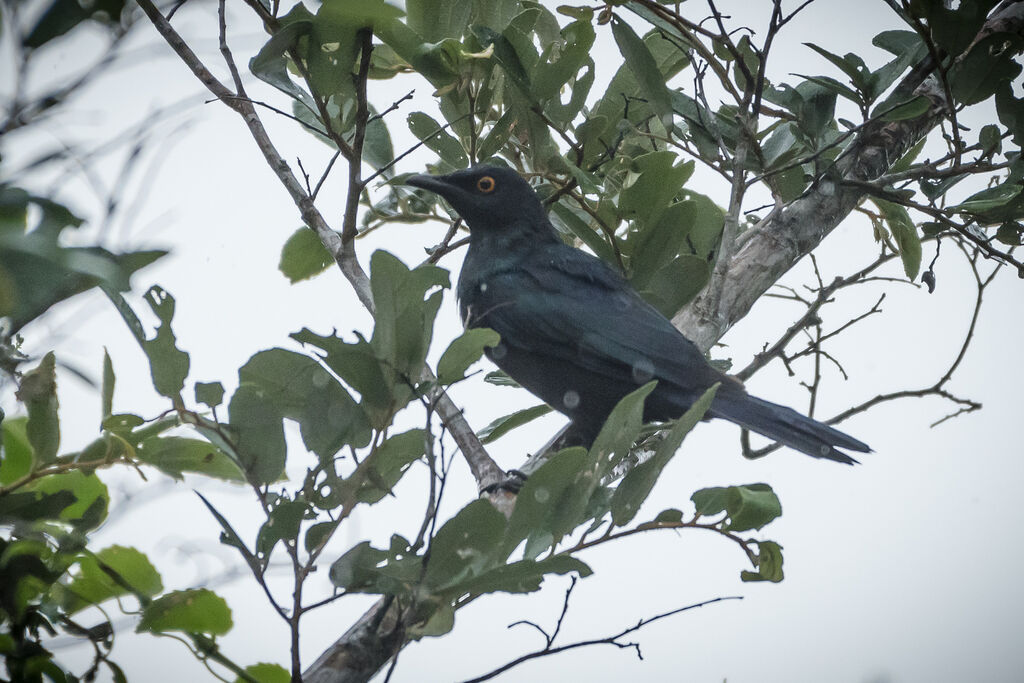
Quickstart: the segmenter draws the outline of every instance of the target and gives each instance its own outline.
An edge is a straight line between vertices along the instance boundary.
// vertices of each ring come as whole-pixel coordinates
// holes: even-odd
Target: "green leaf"
[[[865,101],[866,96],[832,78],[824,76],[806,76],[801,74],[802,77],[808,81],[812,82],[835,94],[851,101],[858,105],[863,105]]]
[[[469,366],[478,361],[482,355],[485,348],[492,348],[500,342],[500,335],[489,328],[475,328],[466,331],[452,342],[441,356],[437,366],[437,379],[442,384],[451,384],[464,378],[465,373]]]
[[[409,625],[406,631],[406,636],[410,641],[426,637],[440,637],[450,632],[454,627],[455,611],[449,601],[443,601],[437,598],[433,598],[417,603],[416,622]]]
[[[165,255],[165,251],[149,251],[114,254],[100,247],[65,247],[62,238],[65,231],[79,226],[82,221],[63,206],[44,198],[32,196],[17,188],[0,188],[0,260],[3,276],[0,285],[0,316],[9,319],[5,327],[7,334],[12,336],[28,323],[40,316],[56,303],[94,287],[101,287],[112,292],[128,290],[130,274]],[[38,210],[29,214],[29,206]]]
[[[916,31],[891,30],[879,33],[872,40],[873,44],[895,55],[897,57],[870,75],[870,100],[875,100],[893,84],[910,67],[921,62],[928,54],[928,47]]]
[[[477,150],[477,156],[479,161],[486,161],[499,152],[510,138],[512,127],[516,120],[514,110],[510,108],[494,123],[488,132],[480,141]]]
[[[33,450],[27,434],[27,417],[20,417],[11,419],[4,419],[0,424],[0,434],[2,434],[2,451],[0,451],[0,485],[7,485],[31,473],[33,462]]]
[[[890,172],[895,173],[906,171],[913,163],[920,154],[927,140],[927,135],[920,140],[891,166]]]
[[[168,593],[156,599],[144,608],[141,620],[136,629],[139,632],[145,631],[156,633],[175,631],[220,635],[227,633],[233,626],[231,611],[224,599],[207,589],[192,589]]]
[[[288,63],[287,52],[295,46],[300,38],[309,35],[312,30],[312,14],[300,3],[280,19],[281,26],[249,62],[249,69],[256,77],[273,86],[305,105],[311,111],[316,111],[310,94],[292,80],[288,72]]]
[[[312,345],[324,351],[323,362],[333,371],[361,395],[361,405],[375,429],[384,429],[390,421],[391,411],[405,405],[412,396],[407,384],[395,385],[393,373],[386,373],[374,347],[361,338],[355,343],[349,344],[335,336],[321,336],[305,328],[299,332],[292,334],[292,338],[302,343]]]
[[[334,262],[333,258],[323,245],[314,231],[305,227],[301,227],[290,236],[282,249],[280,261],[278,267],[282,274],[286,276],[292,284],[304,280],[309,279],[327,270]]]
[[[923,2],[919,0],[913,3],[913,7],[918,16],[923,15],[927,20],[927,24],[933,40],[951,56],[959,56],[971,43],[981,28],[991,8],[996,5],[998,0],[962,0],[956,4],[956,8],[946,7],[945,3]]]
[[[111,359],[105,347],[102,373],[101,396],[101,416],[104,420],[112,414],[113,393],[116,381]]]
[[[528,73],[529,69],[537,59],[536,51],[531,40],[512,23],[500,33],[487,26],[475,24],[471,27],[474,36],[485,49],[493,47],[493,57],[502,68],[505,74],[518,90],[520,94],[532,104],[534,99]],[[517,20],[529,14],[536,14],[538,9],[527,9],[518,15]]]
[[[598,256],[609,263],[615,263],[615,254],[605,236],[589,224],[580,216],[581,210],[576,207],[571,206],[564,199],[553,205],[551,213],[549,217],[556,228],[563,233],[579,239]]]
[[[655,523],[681,523],[683,514],[680,510],[673,508],[672,508],[661,511],[652,521]]]
[[[304,444],[321,458],[333,456],[346,443],[360,447],[369,442],[370,429],[365,415],[345,389],[319,363],[305,355],[282,349],[269,349],[253,355],[239,371],[240,386],[251,385],[258,387],[280,416],[298,421]]]
[[[833,121],[835,116],[836,94],[828,88],[809,80],[805,80],[799,84],[795,90],[801,100],[796,112],[800,128],[812,138],[819,139]]]
[[[501,556],[506,557],[525,539],[530,539],[525,555],[530,560],[558,542],[580,524],[593,490],[597,484],[595,476],[593,459],[584,448],[564,449],[554,454],[528,477],[519,493],[508,526],[503,543]]]
[[[79,470],[72,470],[67,472],[48,475],[30,483],[19,490],[24,492],[34,494],[38,497],[68,492],[75,497],[75,502],[62,508],[58,518],[80,529],[87,530],[97,528],[106,517],[109,503],[109,496],[107,488],[95,474],[86,474]]]
[[[104,430],[129,438],[133,430],[141,425],[145,424],[145,420],[140,416],[132,414],[113,414],[104,419],[101,425]]]
[[[202,382],[196,382],[194,388],[196,401],[204,404],[212,408],[219,406],[223,402],[224,390],[223,386],[219,381],[210,383]]]
[[[333,97],[334,101],[343,104],[354,104],[354,82],[353,73],[361,44],[359,33],[364,30],[372,30],[377,24],[389,24],[403,14],[401,10],[380,0],[326,0],[319,7],[313,21],[306,55],[311,83],[315,91],[324,98]],[[341,126],[342,131],[349,130],[355,119],[344,115],[345,124]]]
[[[387,46],[438,89],[449,84],[456,78],[456,71],[446,51],[436,45],[424,42],[422,38],[403,21],[393,20],[374,23],[374,34]]]
[[[998,228],[996,235],[996,239],[1002,243],[1011,246],[1018,247],[1024,245],[1024,224],[1017,222],[1007,221]]]
[[[769,485],[760,483],[740,486],[704,488],[692,494],[691,499],[695,505],[697,516],[712,517],[725,512],[728,520],[723,528],[728,531],[747,531],[753,529],[760,529],[782,514],[781,504]]]
[[[0,541],[0,585],[4,587],[2,604],[6,623],[3,635],[10,637],[10,631],[19,636],[19,624],[37,624],[41,627],[48,627],[49,623],[43,614],[42,609],[51,614],[57,612],[58,608],[50,599],[40,599],[59,577],[70,560],[70,556],[58,551],[41,539],[13,539]],[[25,628],[23,638],[18,638],[19,645],[16,650],[10,641],[6,643],[0,642],[1,653],[5,655],[5,663],[9,668],[13,662],[18,662],[14,675],[7,679],[12,681],[43,680],[39,677],[19,676],[19,667],[26,661],[20,657],[35,651],[40,635]]]
[[[393,378],[389,383],[406,383],[417,380],[422,371],[433,330],[433,322],[441,301],[441,292],[436,292],[423,300],[428,291],[434,287],[449,287],[448,272],[435,266],[420,266],[412,270],[390,253],[378,249],[371,257],[371,288],[376,306],[376,323],[370,344],[385,367],[383,371]]]
[[[649,103],[642,87],[628,64],[623,64],[614,75],[605,92],[591,110],[586,129],[577,131],[581,141],[586,140],[584,159],[587,165],[595,162],[606,153],[609,148],[616,145],[621,126],[628,125],[636,126],[658,114]],[[655,59],[663,83],[683,69],[689,62],[687,51],[679,49],[678,38],[672,39],[675,32],[669,24],[665,29],[660,27],[651,30],[643,38],[644,44]],[[658,26],[658,16],[648,14],[642,6],[627,5],[630,10],[643,16]],[[674,91],[670,96],[670,102],[674,102],[675,95]],[[717,143],[712,139],[711,144],[717,151]]]
[[[613,523],[618,526],[624,526],[634,518],[654,486],[661,473],[681,446],[685,437],[704,416],[710,407],[718,387],[718,383],[707,390],[677,421],[651,457],[633,468],[624,478],[615,491],[610,504]]]
[[[687,243],[691,246],[693,254],[699,257],[706,258],[714,254],[722,234],[725,213],[715,202],[706,196],[698,193],[683,190],[682,194],[686,201],[694,202],[695,207],[693,224],[687,234]]]
[[[872,40],[872,44],[897,56],[912,50],[917,46],[926,47],[920,36],[917,32],[908,30],[889,30],[878,33]]]
[[[454,0],[406,0],[407,25],[419,34],[427,42],[438,42],[446,38],[460,38],[469,26],[471,3]]]
[[[345,2],[329,1],[320,5],[312,22],[308,41],[307,58],[310,84],[314,92],[325,100],[332,100],[343,107],[354,102],[354,83],[353,74],[360,50],[358,35],[361,25],[359,18],[348,14]],[[355,121],[342,113],[340,125],[336,127],[342,132],[347,132]],[[355,0],[349,4],[355,7],[366,4],[365,0]]]
[[[372,547],[367,540],[352,547],[332,564],[330,571],[331,582],[336,586],[350,592],[374,592],[378,566],[386,560],[387,553]]]
[[[149,359],[154,386],[161,395],[172,399],[179,398],[189,371],[190,363],[189,355],[176,346],[176,339],[170,325],[175,311],[175,299],[159,286],[153,285],[143,297],[161,322],[152,340],[140,340]]]
[[[951,210],[967,213],[980,213],[1004,206],[1019,196],[1024,189],[1024,185],[1011,182],[1006,182],[999,185],[985,189],[972,195],[962,202],[952,207]]]
[[[922,250],[920,236],[913,222],[905,208],[898,204],[875,198],[873,200],[880,210],[892,234],[900,253],[906,275],[911,280],[915,279],[920,269]]]
[[[469,165],[469,160],[461,143],[450,134],[433,118],[422,112],[414,112],[409,114],[407,120],[410,131],[430,149],[436,153],[451,169],[461,169]]]
[[[835,65],[847,75],[858,91],[866,94],[869,90],[867,78],[868,71],[864,62],[860,57],[852,53],[848,53],[842,57],[826,50],[812,43],[807,42],[806,45]]]
[[[16,394],[17,398],[25,404],[28,414],[28,420],[26,426],[26,435],[32,446],[36,465],[50,464],[56,458],[60,441],[60,429],[56,388],[55,357],[52,351],[44,356],[37,367],[25,373]]]
[[[782,167],[794,161],[805,149],[797,127],[790,121],[777,126],[761,145],[761,151],[764,158],[765,169],[770,170]]]
[[[96,605],[114,597],[129,594],[151,597],[164,590],[160,575],[146,556],[135,548],[114,545],[101,550],[93,555],[85,555],[78,562],[78,570],[70,582],[55,589],[64,610],[71,614],[92,605]]]
[[[539,100],[547,100],[558,96],[561,90],[579,71],[590,58],[590,51],[595,39],[594,27],[589,19],[580,19],[569,24],[560,31],[561,40],[547,45],[541,58],[531,75],[534,96]],[[554,61],[547,61],[552,54],[558,55]],[[640,38],[635,39],[642,45]],[[664,100],[667,102],[667,93]]]
[[[521,385],[513,379],[506,373],[500,370],[497,370],[487,373],[484,378],[485,382],[489,383],[495,386],[503,386],[517,388],[521,388]]]
[[[236,482],[245,482],[245,477],[238,464],[222,451],[207,441],[174,436],[152,436],[141,441],[136,450],[136,456],[139,461],[153,466],[177,480],[181,480],[186,472],[196,473],[215,478]]]
[[[1006,126],[1008,132],[1012,134],[1013,140],[1018,145],[1024,144],[1024,98],[1016,98],[1010,84],[1004,84],[997,91],[995,99],[997,114],[1000,122]]]
[[[667,86],[657,62],[645,43],[626,22],[613,16],[612,23],[613,35],[627,66],[632,73],[640,87],[641,92],[666,128],[671,130],[672,126],[673,109]]]
[[[487,499],[478,499],[468,504],[439,529],[432,542],[430,555],[423,581],[424,585],[434,592],[440,591],[482,574],[503,560],[497,555],[506,527],[506,518]]]
[[[492,443],[512,430],[552,411],[551,407],[544,404],[528,408],[497,418],[477,433],[482,443],[486,445]]]
[[[771,541],[758,541],[757,572],[741,571],[741,580],[745,582],[760,581],[780,582],[784,579],[782,549],[780,545]]]
[[[257,537],[256,546],[256,553],[265,565],[269,563],[272,550],[279,541],[284,540],[297,541],[302,522],[310,508],[309,504],[300,500],[280,500],[269,513],[268,519],[261,527]]]
[[[59,490],[52,493],[38,493],[23,491],[16,491],[0,497],[0,524],[13,524],[19,522],[33,524],[45,520],[59,520],[63,511],[76,504],[75,494],[69,490]]]
[[[710,277],[712,265],[704,258],[687,254],[678,257],[655,272],[650,278],[645,287],[639,289],[639,293],[665,316],[671,318],[687,303],[703,290]]]
[[[979,142],[982,147],[984,152],[989,153],[999,153],[1002,148],[1002,140],[1000,128],[994,124],[989,124],[982,127],[979,133]]]
[[[543,110],[558,127],[567,127],[576,119],[586,105],[588,96],[595,80],[596,67],[592,59],[588,57],[585,61],[582,74],[576,73],[570,80],[571,85],[563,86],[570,88],[568,101],[563,104],[562,97],[554,97],[547,101]],[[583,173],[582,169],[574,165],[569,165],[569,170]]]
[[[410,465],[426,452],[426,433],[421,429],[414,429],[390,437],[378,446],[361,464],[360,470],[371,474],[361,477],[355,482],[356,476],[347,481],[358,485],[356,496],[360,502],[373,504],[390,494],[392,489],[398,482]]]
[[[277,664],[271,663],[259,663],[245,667],[245,672],[250,678],[254,679],[260,683],[290,683],[291,679],[291,675],[289,671]],[[247,683],[247,679],[240,677],[235,679],[235,683]]]
[[[618,206],[620,215],[626,218],[635,218],[646,226],[653,226],[666,210],[695,169],[695,164],[692,160],[673,165],[678,157],[672,151],[656,151],[640,156],[633,160],[630,168],[631,172],[622,190]]]
[[[801,196],[804,192],[807,186],[807,179],[803,170],[801,167],[794,167],[767,177],[766,181],[782,202],[787,204]]]
[[[381,0],[324,0],[323,5],[332,11],[332,19],[341,22],[361,28],[372,28],[378,23],[383,23],[403,16],[404,12],[398,7]]]
[[[312,525],[307,529],[304,540],[304,546],[307,553],[312,553],[326,541],[338,526],[338,522],[321,522]]]
[[[366,126],[363,148],[363,161],[376,170],[381,169],[394,161],[395,157],[393,146],[388,128],[384,121],[378,114],[374,108],[370,107],[371,117]],[[382,172],[383,177],[390,178],[394,176],[394,168],[390,167]]]
[[[590,567],[575,557],[560,554],[548,557],[538,561],[529,559],[507,564],[500,565],[479,575],[447,588],[446,594],[456,596],[466,594],[477,595],[497,592],[518,593],[527,593],[539,590],[544,577],[548,574],[557,574],[562,575],[574,572],[585,578],[592,573]]]
[[[619,460],[627,454],[638,436],[643,423],[643,414],[644,400],[654,389],[657,383],[653,380],[623,397],[609,415],[599,433],[590,448],[590,453],[598,465],[598,479],[602,476]]]
[[[268,484],[277,480],[284,472],[286,456],[286,447],[281,413],[261,388],[250,384],[241,384],[232,397],[228,407],[230,425],[238,435],[236,443],[238,457],[250,481],[257,484]]]
[[[765,484],[753,484],[744,486],[730,487],[732,491],[729,509],[729,521],[726,528],[730,531],[745,531],[753,529],[760,529],[782,514],[781,504],[769,485]]]
[[[893,106],[891,102],[887,102],[885,112],[879,119],[883,121],[898,121],[916,118],[926,113],[932,106],[932,102],[927,97],[921,96],[917,96],[904,103]]]
[[[410,551],[408,541],[397,535],[392,535],[391,546],[388,550],[375,549],[367,542],[359,543],[351,548],[332,564],[329,576],[333,584],[350,592],[377,593],[405,596],[420,583],[423,558]]]
[[[934,181],[923,178],[918,181],[922,193],[932,201],[947,194],[949,190],[969,176],[967,173],[964,173]]]
[[[36,21],[33,27],[23,39],[22,46],[29,48],[38,48],[54,39],[64,35],[86,21],[92,19],[100,23],[109,25],[113,28],[119,25],[121,14],[126,3],[125,0],[100,0],[96,2],[84,4],[71,0],[53,0]]]
[[[222,529],[219,541],[223,544],[237,549],[246,563],[254,573],[258,574],[263,572],[265,568],[236,532],[228,521],[198,490],[196,494],[214,517]]]

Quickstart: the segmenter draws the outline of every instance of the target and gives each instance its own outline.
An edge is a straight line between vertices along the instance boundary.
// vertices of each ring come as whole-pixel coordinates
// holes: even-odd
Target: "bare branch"
[[[548,644],[542,649],[524,655],[486,674],[465,681],[465,683],[480,683],[493,678],[527,661],[541,657],[548,656],[583,647],[598,645],[611,645],[621,649],[634,649],[639,659],[643,659],[639,644],[634,642],[621,642],[621,639],[655,622],[684,612],[727,600],[742,600],[742,596],[728,596],[713,599],[679,608],[640,620],[634,625],[624,629],[615,635],[590,640],[580,641],[557,647],[552,646],[553,636],[548,640]],[[566,607],[568,603],[568,594],[566,600]]]

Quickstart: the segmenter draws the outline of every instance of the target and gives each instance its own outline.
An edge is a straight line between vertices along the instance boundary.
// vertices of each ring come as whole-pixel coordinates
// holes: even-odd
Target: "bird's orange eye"
[[[479,178],[476,184],[477,189],[484,194],[492,192],[495,188],[496,184],[492,176],[484,176]]]

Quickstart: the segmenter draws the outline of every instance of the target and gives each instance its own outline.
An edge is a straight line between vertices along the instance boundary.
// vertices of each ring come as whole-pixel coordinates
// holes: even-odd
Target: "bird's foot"
[[[493,484],[488,485],[481,490],[481,494],[489,494],[501,492],[506,492],[514,494],[518,493],[527,479],[527,475],[518,470],[512,469],[507,471],[504,479]]]

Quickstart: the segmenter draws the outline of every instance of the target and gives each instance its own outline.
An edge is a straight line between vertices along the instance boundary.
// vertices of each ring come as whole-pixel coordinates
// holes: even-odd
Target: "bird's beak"
[[[447,192],[451,190],[451,186],[446,182],[445,176],[435,176],[423,174],[419,174],[408,177],[405,181],[405,184],[424,189],[444,196]]]

